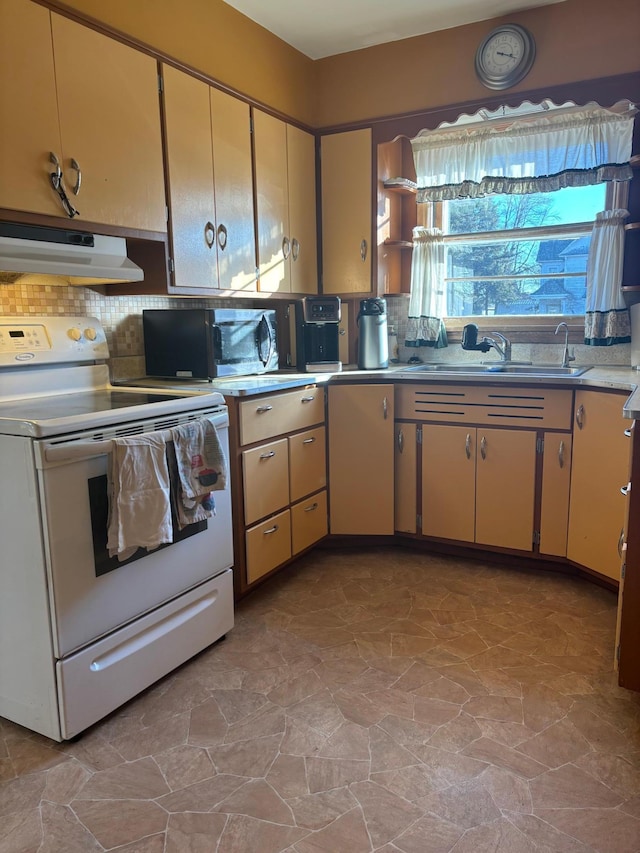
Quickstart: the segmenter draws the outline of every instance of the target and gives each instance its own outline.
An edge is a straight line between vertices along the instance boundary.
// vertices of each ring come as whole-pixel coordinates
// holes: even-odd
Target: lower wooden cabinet
[[[332,534],[394,534],[394,389],[392,385],[380,384],[355,385],[342,384],[328,388],[328,428],[330,508],[330,530]]]
[[[566,557],[567,551],[568,522],[572,456],[572,435],[567,433],[546,433],[544,437],[543,462],[540,510],[539,550],[541,554],[559,557]]]
[[[622,417],[622,407],[628,394],[591,390],[577,390],[575,397],[575,407],[567,558],[615,580],[620,580],[621,553],[626,507],[626,499],[620,490],[628,484],[630,443],[624,433],[630,422]]]
[[[233,460],[232,487],[234,506],[234,576],[237,595],[241,595],[251,584],[268,574],[327,535],[327,470],[324,389],[314,386],[266,395],[258,395],[240,400],[230,396],[226,400],[230,407],[230,451]]]
[[[267,520],[246,530],[246,571],[248,584],[267,574],[281,564],[290,559],[292,551],[291,542],[291,515],[288,509],[271,517]]]
[[[327,492],[323,490],[300,502],[291,507],[291,523],[292,555],[296,555],[327,535],[328,531],[327,500]]]
[[[532,550],[534,538],[535,481],[536,469],[536,433],[529,430],[488,429],[445,425],[422,424],[422,531],[424,535],[519,550]]]

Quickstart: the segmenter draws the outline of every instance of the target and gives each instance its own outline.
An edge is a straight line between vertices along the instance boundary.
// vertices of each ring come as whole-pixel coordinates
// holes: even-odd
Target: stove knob
[[[97,336],[97,332],[95,328],[89,327],[84,330],[84,335],[86,339],[92,341],[96,340]]]
[[[82,334],[81,330],[76,327],[73,327],[68,330],[68,335],[72,340],[77,341],[81,340]]]

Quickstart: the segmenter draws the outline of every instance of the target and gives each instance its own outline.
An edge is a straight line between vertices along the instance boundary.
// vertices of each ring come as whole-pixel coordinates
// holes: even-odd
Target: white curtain
[[[427,346],[432,347],[440,347],[447,346],[446,330],[442,318],[445,314],[446,306],[445,275],[445,256],[443,235],[441,229],[417,227],[413,231],[413,246],[410,297],[407,330],[405,342],[406,346],[415,347]]]
[[[633,122],[637,109],[628,101],[621,101],[609,110],[593,103],[580,107],[564,107],[508,119],[481,121],[474,120],[433,130],[424,130],[411,141],[417,178],[417,202],[484,196],[488,193],[519,194],[550,191],[569,186],[580,186],[615,180],[629,180],[632,174],[629,164],[632,147]]]
[[[615,209],[597,214],[592,233],[587,266],[587,284],[585,326],[585,343],[594,346],[607,346],[630,341],[630,319],[621,290],[623,267],[624,237],[624,220],[629,214],[627,210]]]

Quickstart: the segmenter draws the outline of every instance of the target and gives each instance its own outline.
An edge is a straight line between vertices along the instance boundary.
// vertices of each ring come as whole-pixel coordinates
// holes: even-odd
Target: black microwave
[[[246,309],[145,309],[143,313],[143,326],[146,373],[150,377],[196,379],[211,379],[224,376],[257,374],[279,369],[276,329],[276,312],[272,310]]]

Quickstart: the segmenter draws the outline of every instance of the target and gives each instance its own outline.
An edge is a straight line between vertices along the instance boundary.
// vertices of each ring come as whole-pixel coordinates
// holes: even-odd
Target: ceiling
[[[316,59],[427,33],[502,16],[526,9],[553,4],[564,0],[301,0],[224,0],[230,5],[312,59]]]

